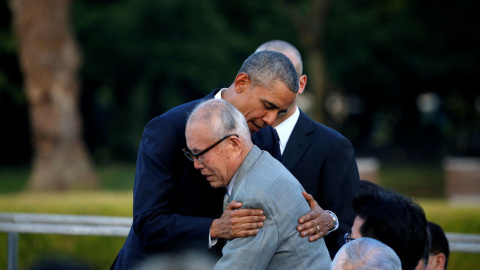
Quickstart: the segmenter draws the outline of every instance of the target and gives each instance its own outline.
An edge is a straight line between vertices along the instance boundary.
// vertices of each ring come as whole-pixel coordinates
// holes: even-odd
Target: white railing
[[[113,236],[127,237],[133,218],[123,217],[94,216],[74,215],[40,214],[16,213],[0,213],[0,232],[8,233],[7,266],[7,270],[16,270],[18,259],[18,234],[23,233],[49,234],[80,235]],[[449,242],[450,252],[469,253],[480,253],[480,235],[476,234],[448,233],[447,231],[446,236]]]
[[[0,231],[6,232],[23,233],[55,234],[74,235],[86,235],[109,236],[127,236],[132,222],[132,218],[122,217],[93,216],[75,215],[38,214],[12,213],[0,213]]]
[[[480,235],[476,234],[471,234],[455,233],[447,232],[445,233],[449,243],[450,252],[469,253],[480,253]]]
[[[93,216],[71,215],[41,214],[11,213],[0,213],[0,232],[4,232],[8,233],[7,266],[7,270],[17,270],[18,260],[18,234],[23,233],[50,234],[77,235],[115,236],[123,237],[127,236],[132,222],[132,218],[122,217]]]

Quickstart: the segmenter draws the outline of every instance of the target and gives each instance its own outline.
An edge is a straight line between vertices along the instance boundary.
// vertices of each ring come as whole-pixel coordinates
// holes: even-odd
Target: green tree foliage
[[[480,155],[480,111],[475,111],[475,98],[479,99],[479,91],[473,86],[479,74],[479,56],[480,39],[474,34],[479,25],[470,1],[460,1],[453,3],[441,3],[430,1],[399,0],[379,1],[333,1],[328,20],[325,47],[330,75],[342,91],[361,98],[364,112],[352,116],[339,129],[353,139],[358,152],[365,154],[374,153],[390,157],[395,156],[407,159],[424,159],[441,158],[446,154]],[[440,108],[430,115],[421,115],[416,104],[419,94],[433,92],[440,97]]]
[[[98,159],[111,159],[112,156],[134,159],[143,128],[148,120],[179,104],[201,97],[218,87],[228,87],[232,82],[242,62],[260,43],[273,38],[288,38],[288,34],[281,34],[289,28],[279,27],[286,22],[268,10],[268,6],[253,1],[245,3],[241,1],[221,2],[212,0],[192,1],[158,1],[154,0],[136,1],[76,1],[75,10],[75,24],[79,41],[84,52],[84,63],[82,73],[84,97],[84,112],[90,125],[86,125],[87,140],[91,143]],[[274,17],[279,24],[271,25],[266,21]],[[266,14],[261,18],[256,14]]]
[[[480,41],[476,33],[479,25],[471,0],[442,3],[431,1],[397,0],[328,1],[328,9],[320,45],[324,56],[329,84],[326,95],[340,93],[349,98],[348,114],[340,121],[330,113],[325,124],[338,130],[351,139],[359,155],[373,155],[388,159],[437,159],[447,155],[480,155],[480,117],[479,112],[480,94],[475,86],[479,71]],[[300,40],[308,33],[295,26],[288,12],[305,13],[313,0],[285,0],[294,10],[286,10],[276,1],[226,1],[204,0],[195,1],[153,0],[75,0],[73,11],[73,24],[83,54],[82,79],[82,111],[85,124],[85,138],[97,161],[123,160],[134,161],[143,129],[148,120],[181,103],[201,97],[215,88],[229,86],[242,62],[259,44],[272,39],[283,39],[297,46],[308,63],[308,50]],[[9,160],[20,152],[28,152],[29,134],[21,82],[14,42],[11,37],[9,9],[5,4],[0,4],[0,123],[2,130],[0,144],[1,160]],[[421,113],[417,106],[418,95],[432,92],[440,98],[439,109],[429,114]],[[16,131],[8,139],[3,131],[7,127]],[[305,66],[305,73],[313,79],[314,74]],[[321,107],[326,106],[315,102],[314,106]]]

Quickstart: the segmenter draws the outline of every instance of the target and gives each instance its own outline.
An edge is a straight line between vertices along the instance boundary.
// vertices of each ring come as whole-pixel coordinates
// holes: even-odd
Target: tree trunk
[[[24,85],[29,104],[30,117],[35,153],[33,160],[33,167],[29,182],[29,189],[36,190],[66,190],[76,188],[92,188],[97,186],[98,182],[81,136],[82,128],[78,105],[79,94],[77,73],[80,62],[80,56],[72,33],[69,27],[70,0],[10,0],[10,6],[12,11],[14,31],[18,41],[20,64],[24,78]]]
[[[309,113],[312,118],[318,122],[325,123],[324,102],[328,84],[326,66],[324,56],[321,48],[322,42],[322,38],[326,16],[329,4],[329,0],[306,0],[300,1],[295,4],[284,1],[284,11],[290,18],[296,27],[299,39],[305,49],[303,57],[304,65],[308,70],[308,82],[307,90],[312,92],[314,100],[313,108]]]
[[[308,78],[308,84],[314,98],[314,104],[313,109],[310,113],[310,116],[316,121],[321,123],[325,123],[325,99],[327,88],[327,83],[325,62],[323,54],[320,48],[317,47],[307,50],[308,59],[307,57],[307,66],[309,71]]]

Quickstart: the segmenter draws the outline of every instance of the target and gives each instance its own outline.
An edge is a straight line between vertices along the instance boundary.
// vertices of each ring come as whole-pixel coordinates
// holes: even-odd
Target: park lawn
[[[52,193],[36,193],[28,192],[12,194],[1,194],[0,199],[0,212],[16,212],[37,213],[117,216],[130,217],[132,212],[132,192],[124,191],[78,191],[76,192]],[[19,265],[21,269],[26,269],[32,262],[53,254],[75,258],[87,262],[99,269],[108,269],[125,239],[124,237],[76,236],[29,234],[20,234]],[[456,205],[450,204],[444,200],[421,199],[417,201],[424,207],[428,219],[441,225],[446,231],[451,232],[473,233],[480,234],[480,205]],[[449,269],[480,269],[480,256],[476,254],[452,253]],[[0,252],[0,270],[6,265],[6,252]],[[0,246],[7,247],[7,238],[5,233],[0,233]]]
[[[113,164],[98,166],[95,168],[100,184],[100,190],[111,191],[130,191],[133,189],[133,185],[135,172],[135,164],[113,163]],[[28,188],[27,187],[28,179],[30,175],[30,168],[26,166],[12,166],[8,167],[0,167],[0,194],[7,194],[18,193]]]
[[[14,194],[6,194],[0,195],[0,212],[40,213],[115,216],[132,217],[132,192],[88,191],[76,192],[54,193],[35,193],[29,192]],[[35,234],[19,234],[19,269],[26,269],[31,263],[47,257],[64,257],[70,260],[74,259],[85,262],[99,269],[108,269],[125,241],[125,237],[79,236]],[[0,269],[6,269],[6,250],[0,253]],[[7,247],[7,237],[6,233],[0,233],[0,247]]]
[[[82,191],[58,193],[42,193],[22,192],[26,186],[29,174],[29,167],[8,167],[0,168],[0,212],[15,212],[61,214],[116,216],[131,217],[132,209],[132,192],[135,169],[135,164],[111,164],[97,167],[98,176],[101,181],[101,189],[97,191]],[[472,233],[480,234],[480,204],[460,205],[451,204],[442,199],[434,199],[444,197],[444,180],[440,164],[404,164],[400,166],[383,164],[380,168],[380,184],[385,187],[390,188],[416,198],[425,210],[428,219],[439,224],[448,232]],[[89,263],[99,269],[108,269],[125,240],[123,237],[77,236],[28,234],[20,234],[19,269],[26,269],[30,263],[52,254],[80,259]],[[480,254],[452,253],[450,258],[449,269],[480,269]],[[7,237],[5,233],[0,233],[0,269],[6,269],[6,256]]]
[[[438,224],[447,232],[465,233],[480,234],[480,205],[478,202],[464,203],[450,203],[445,200],[418,200],[424,209],[428,220]],[[480,254],[470,253],[451,253],[448,266],[449,269],[480,269]]]

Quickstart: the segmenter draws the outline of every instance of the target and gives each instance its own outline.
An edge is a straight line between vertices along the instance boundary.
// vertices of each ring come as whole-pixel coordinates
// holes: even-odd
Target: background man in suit
[[[314,121],[297,107],[298,94],[302,94],[307,83],[307,76],[303,74],[303,65],[300,53],[294,46],[287,42],[279,40],[273,40],[259,46],[255,52],[267,50],[280,52],[286,55],[293,63],[299,77],[299,88],[297,96],[294,101],[285,113],[279,115],[273,125],[278,133],[281,154],[281,162],[299,181],[305,189],[318,203],[322,208],[330,210],[338,216],[339,226],[337,231],[332,219],[331,227],[323,227],[331,232],[324,238],[332,258],[343,243],[343,235],[350,231],[355,215],[351,205],[352,200],[359,188],[359,175],[353,147],[349,140],[336,131]],[[252,136],[255,142],[261,149],[264,142],[257,142],[263,139],[262,133],[269,133],[267,128]],[[310,240],[314,240],[317,236],[311,236]]]
[[[312,243],[304,240],[298,233],[295,228],[297,224],[297,213],[304,214],[309,212],[310,208],[302,195],[303,188],[287,169],[267,152],[261,150],[252,143],[248,127],[244,117],[236,108],[226,101],[217,99],[204,102],[197,106],[187,120],[185,135],[188,148],[183,151],[194,163],[194,168],[199,169],[213,188],[227,188],[227,197],[243,202],[245,208],[258,208],[264,211],[266,218],[264,227],[260,229],[258,234],[252,237],[234,239],[228,242],[223,249],[223,256],[214,268],[222,269],[329,269],[331,261],[323,239]]]
[[[331,270],[356,269],[371,269],[394,270],[401,270],[401,263],[399,258],[395,252],[391,248],[379,241],[368,237],[365,237],[348,243],[342,246],[342,247],[335,256],[333,260]]]
[[[200,100],[196,100],[176,107],[150,121],[145,128],[138,153],[134,189],[133,223],[125,243],[113,264],[111,269],[129,269],[142,260],[156,253],[192,249],[201,249],[206,250],[213,244],[210,237],[230,239],[255,235],[265,218],[259,210],[245,209],[232,211],[243,204],[232,201],[223,214],[221,205],[224,193],[220,190],[212,189],[199,173],[191,165],[190,161],[182,154],[181,149],[185,147],[185,134],[186,116]],[[284,112],[293,101],[298,90],[298,78],[294,66],[283,54],[275,52],[262,52],[251,55],[242,65],[232,85],[226,89],[216,89],[204,99],[221,98],[229,102],[239,109],[246,118],[250,131],[257,131],[261,128],[272,124],[279,113]],[[313,211],[302,218],[307,224],[303,225],[304,231],[317,233],[323,219],[323,210],[311,201]]]

